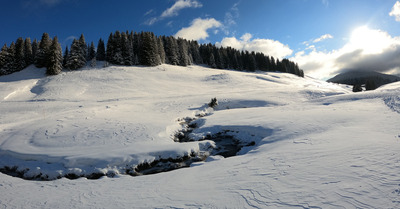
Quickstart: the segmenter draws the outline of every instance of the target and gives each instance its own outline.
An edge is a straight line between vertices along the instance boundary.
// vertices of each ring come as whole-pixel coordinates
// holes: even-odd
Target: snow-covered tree
[[[158,37],[157,39],[157,43],[158,53],[160,58],[161,64],[164,64],[166,61],[166,55],[165,53],[163,41],[161,37]]]
[[[43,33],[42,38],[39,44],[35,59],[35,66],[39,68],[46,67],[47,65],[48,60],[47,59],[50,46],[52,42],[50,38],[48,33]]]
[[[19,71],[25,68],[26,67],[25,60],[24,45],[24,41],[21,37],[17,39],[15,46],[15,54],[14,58],[15,64],[15,71]]]
[[[34,41],[32,43],[32,54],[33,62],[32,64],[36,63],[35,62],[38,49],[38,43],[36,39],[34,39]]]
[[[187,41],[183,39],[179,38],[177,41],[178,47],[180,53],[179,54],[179,65],[182,66],[187,66],[191,64],[190,58],[189,57]]]
[[[73,70],[75,70],[81,68],[86,65],[86,58],[83,53],[80,42],[78,40],[74,39],[72,45],[71,44],[71,49],[68,57],[66,61],[66,68]]]
[[[105,61],[106,54],[104,53],[106,53],[105,50],[105,46],[104,41],[100,38],[98,42],[97,49],[96,59],[99,61]]]
[[[122,65],[131,66],[134,64],[134,59],[132,45],[130,41],[129,40],[127,33],[122,32],[124,33],[121,34],[121,44],[120,42],[121,48],[121,55],[123,59],[123,61]]]
[[[158,54],[158,51],[156,39],[153,33],[147,32],[143,32],[141,36],[141,44],[139,50],[139,61],[141,65],[152,66],[156,66],[162,63],[161,62],[161,61]]]
[[[7,74],[8,70],[6,67],[7,67],[8,59],[9,55],[8,54],[8,49],[7,44],[4,44],[2,48],[1,47],[0,56],[0,75],[3,75]]]
[[[56,75],[62,72],[62,67],[63,59],[61,46],[59,42],[57,37],[54,37],[51,45],[49,49],[48,65],[47,67],[46,74],[49,75]]]
[[[29,37],[25,39],[24,44],[24,50],[25,62],[26,66],[33,64],[34,60],[32,46],[31,40]]]
[[[85,38],[83,34],[82,33],[79,39],[79,44],[81,51],[82,56],[86,58],[84,59],[87,60],[86,57],[87,59],[87,54],[88,48],[86,43]]]
[[[170,36],[171,37],[166,37],[166,43],[164,47],[165,47],[166,59],[166,63],[169,64],[173,65],[177,65],[179,64],[178,49],[179,51],[178,46],[175,38]]]
[[[69,55],[69,50],[67,45],[64,52],[63,63],[63,67],[67,68],[66,67],[66,63],[68,59]]]
[[[90,60],[90,61],[94,58],[96,57],[96,51],[95,46],[93,42],[92,41],[88,49],[88,53],[87,57],[88,55],[88,60]]]

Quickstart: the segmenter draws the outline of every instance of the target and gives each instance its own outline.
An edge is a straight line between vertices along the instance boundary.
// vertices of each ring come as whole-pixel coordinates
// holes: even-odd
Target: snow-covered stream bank
[[[373,92],[351,93],[348,88],[312,79],[277,73],[248,73],[210,69],[198,66],[182,67],[163,65],[156,67],[111,67],[67,72],[51,77],[45,77],[43,69],[29,68],[16,74],[0,77],[0,141],[0,167],[17,166],[21,169],[29,168],[27,175],[43,174],[53,177],[70,174],[78,176],[93,173],[105,174],[94,182],[83,177],[73,181],[63,178],[53,181],[28,181],[0,173],[0,208],[251,208],[400,208],[400,202],[400,144],[399,83],[384,86]],[[133,178],[125,174],[127,168],[164,159],[174,159],[207,150],[213,143],[207,139],[220,134],[238,139],[245,145],[235,157],[210,156],[205,162],[193,162],[189,168]],[[179,118],[185,117],[194,118],[204,112],[204,104],[214,97],[218,97],[219,105],[212,113],[195,121],[197,127],[188,135],[194,140],[186,143],[178,143],[173,140],[176,132],[182,129]]]

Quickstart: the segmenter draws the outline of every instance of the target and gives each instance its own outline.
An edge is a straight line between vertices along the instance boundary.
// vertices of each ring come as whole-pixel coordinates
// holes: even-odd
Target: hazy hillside
[[[400,81],[400,77],[392,75],[384,74],[376,72],[370,71],[351,71],[339,74],[332,78],[327,81],[329,82],[338,83],[342,84],[353,85],[359,84],[357,85],[363,85],[367,83],[367,81],[373,81],[376,85],[378,87],[386,84],[395,82]]]

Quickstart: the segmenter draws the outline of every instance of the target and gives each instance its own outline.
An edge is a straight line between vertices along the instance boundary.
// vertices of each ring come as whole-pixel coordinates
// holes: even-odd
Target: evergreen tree
[[[63,59],[61,46],[59,42],[57,37],[54,37],[51,45],[49,49],[48,65],[47,67],[46,74],[49,75],[56,75],[62,72],[62,67]]]
[[[69,51],[68,46],[66,46],[63,59],[63,67],[67,68],[66,67],[66,65],[68,58],[69,60]]]
[[[106,61],[110,63],[112,63],[112,59],[114,56],[114,46],[113,33],[110,33],[107,43],[106,57]]]
[[[164,45],[165,49],[166,57],[166,63],[169,64],[173,65],[177,65],[179,64],[178,51],[179,50],[177,44],[176,39],[170,36],[171,37],[166,37],[166,44]]]
[[[188,48],[186,40],[179,38],[177,41],[179,53],[179,65],[182,66],[187,66],[191,64],[188,53]]]
[[[75,70],[83,67],[86,63],[86,58],[83,54],[83,51],[81,47],[82,46],[78,40],[74,39],[72,44],[70,52],[66,62],[66,66],[68,69]]]
[[[91,61],[90,65],[93,69],[94,68],[97,66],[96,58],[93,58]]]
[[[203,61],[200,53],[200,49],[199,45],[197,41],[190,41],[189,46],[190,44],[190,53],[192,57],[193,63],[198,64],[203,64]]]
[[[38,44],[36,39],[34,39],[34,41],[32,43],[32,54],[33,62],[32,64],[36,63],[35,62],[38,49]]]
[[[15,46],[15,54],[14,58],[15,64],[15,71],[19,71],[25,68],[26,66],[25,62],[24,45],[24,41],[21,37],[17,39]]]
[[[220,51],[220,49],[214,46],[213,47],[213,53],[215,61],[215,67],[219,69],[223,69],[224,68],[224,64]]]
[[[10,45],[10,46],[7,51],[7,60],[5,66],[6,66],[5,69],[7,69],[7,74],[8,74],[12,73],[16,71],[15,55],[16,49],[15,44],[13,41]]]
[[[8,48],[6,44],[4,44],[0,52],[0,75],[4,75],[7,74],[8,70],[6,67],[7,67],[8,59],[9,55],[8,52]]]
[[[87,59],[87,54],[88,48],[86,43],[85,38],[83,34],[82,33],[79,39],[79,44],[81,51],[82,56],[86,58],[84,59],[87,60],[86,57]]]
[[[25,65],[28,66],[32,64],[33,64],[34,60],[32,45],[31,40],[29,37],[25,39],[24,44],[24,49],[25,61]]]
[[[167,63],[166,62],[166,53],[165,53],[163,41],[161,37],[158,37],[157,40],[158,53],[159,55],[161,64]]]
[[[377,86],[374,80],[370,79],[366,81],[365,88],[366,86],[366,91],[373,90],[374,90],[378,87]]]
[[[127,33],[122,33],[121,36],[121,53],[123,60],[122,65],[131,66],[134,64],[134,59],[132,45],[129,40]]]
[[[112,40],[113,50],[113,55],[111,58],[110,63],[120,65],[124,65],[124,59],[122,55],[122,33],[121,35],[120,31],[116,31],[114,35]]]
[[[153,33],[147,32],[143,32],[142,35],[141,44],[139,50],[139,62],[141,65],[150,66],[156,66],[162,63],[161,62],[161,61],[158,54],[158,50],[155,37]]]
[[[360,84],[355,84],[353,87],[352,91],[355,92],[361,92],[362,90],[362,88]]]
[[[209,64],[208,65],[212,68],[217,68],[216,61],[215,60],[214,53],[211,53],[210,56],[209,60]]]
[[[101,39],[99,39],[97,47],[97,51],[96,58],[98,61],[105,61],[105,45],[103,40]]]
[[[96,57],[96,50],[93,42],[91,42],[90,47],[88,49],[88,60],[91,60]]]
[[[48,63],[47,56],[48,58],[49,49],[52,42],[50,38],[48,33],[43,33],[42,38],[39,44],[39,45],[35,58],[35,66],[39,68],[46,67]]]

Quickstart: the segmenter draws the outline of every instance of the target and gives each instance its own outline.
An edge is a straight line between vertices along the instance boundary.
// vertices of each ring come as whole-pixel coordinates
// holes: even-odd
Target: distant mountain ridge
[[[373,81],[377,87],[390,83],[400,81],[400,77],[394,75],[390,75],[377,72],[373,71],[368,71],[354,70],[356,71],[351,71],[339,74],[332,78],[326,81],[328,81],[328,82],[344,84],[351,85],[363,85],[369,82]]]

